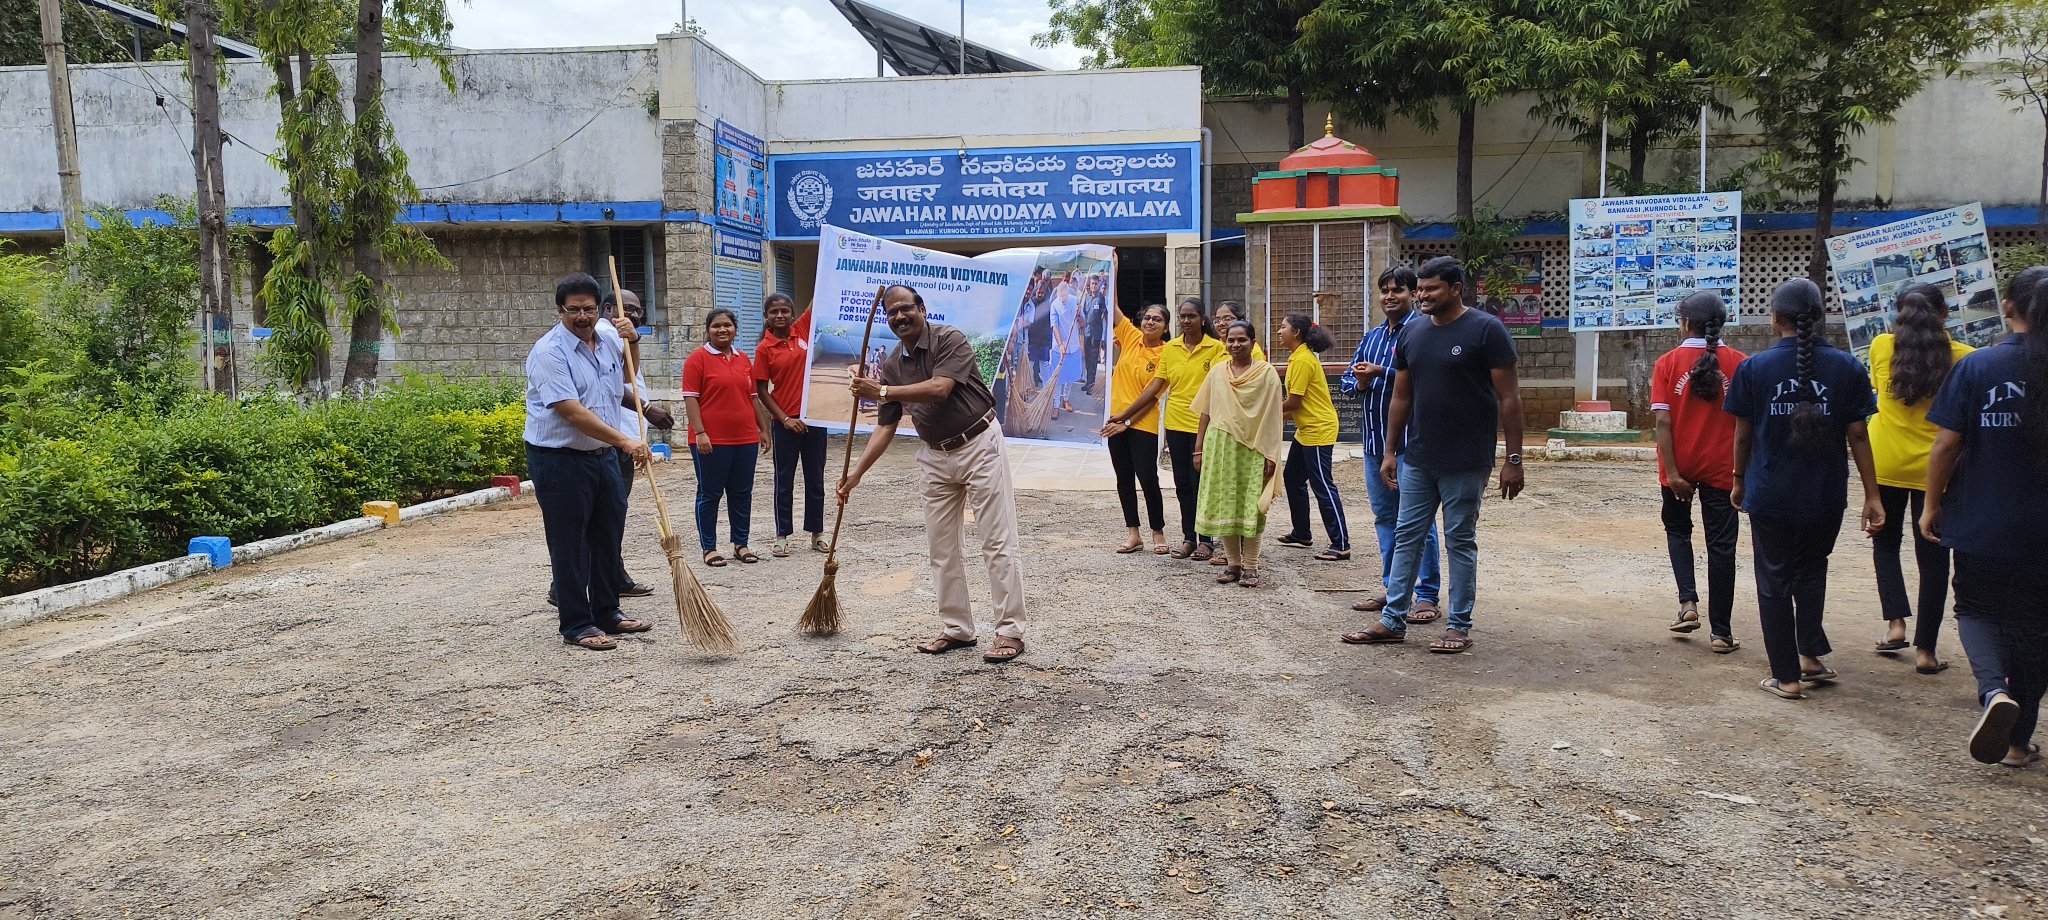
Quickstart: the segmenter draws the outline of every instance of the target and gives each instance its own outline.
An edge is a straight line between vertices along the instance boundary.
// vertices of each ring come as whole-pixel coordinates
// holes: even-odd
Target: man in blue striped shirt
[[[618,338],[598,335],[600,289],[589,275],[577,272],[558,281],[554,295],[560,322],[540,337],[527,358],[526,419],[524,430],[528,467],[542,515],[552,570],[552,593],[558,603],[559,629],[565,643],[603,651],[617,646],[609,634],[648,631],[649,622],[624,617],[619,606],[625,495],[614,450],[644,464],[652,459],[646,443],[610,425],[612,409],[625,400],[624,348],[633,347],[638,332],[624,319],[616,321]]]
[[[1407,320],[1412,316],[1417,277],[1413,269],[1404,265],[1387,269],[1378,276],[1377,284],[1386,321],[1366,333],[1354,354],[1350,368],[1340,378],[1344,394],[1362,393],[1363,418],[1361,432],[1369,499],[1374,515],[1382,566],[1383,592],[1353,606],[1353,610],[1375,612],[1384,608],[1391,585],[1385,583],[1391,564],[1401,493],[1387,484],[1378,473],[1385,449],[1387,413],[1395,385],[1392,364],[1395,344]],[[1437,532],[1433,523],[1424,544],[1424,556],[1415,590],[1416,601],[1406,619],[1411,623],[1428,623],[1438,619],[1441,576]]]

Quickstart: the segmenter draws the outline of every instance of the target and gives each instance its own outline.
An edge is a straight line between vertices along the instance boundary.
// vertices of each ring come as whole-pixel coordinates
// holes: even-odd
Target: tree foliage
[[[1695,65],[1703,45],[1713,41],[1713,13],[1701,0],[1590,0],[1558,8],[1562,30],[1586,43],[1587,65],[1567,80],[1537,89],[1539,100],[1533,113],[1573,132],[1575,138],[1593,150],[1598,148],[1603,127],[1628,157],[1618,185],[1622,195],[1650,194],[1647,160],[1653,144],[1695,133],[1702,106],[1730,115],[1730,108],[1719,102],[1706,74]]]
[[[1748,0],[1719,20],[1717,30],[1724,40],[1713,44],[1717,79],[1743,96],[1770,148],[1765,165],[1770,180],[1781,189],[1816,196],[1817,229],[1808,273],[1818,283],[1824,283],[1827,263],[1824,240],[1831,234],[1835,200],[1843,174],[1858,161],[1850,153],[1850,142],[1874,123],[1887,122],[1936,73],[1954,73],[1965,55],[1983,41],[1991,0]]]
[[[1989,66],[1988,73],[2001,99],[2011,103],[2014,111],[2032,111],[2043,119],[2044,129],[2048,129],[2048,4],[2040,0],[2023,0],[2000,9],[1991,19],[1989,26],[2006,54]],[[2048,240],[2048,131],[2044,131],[2041,180],[2037,204],[2037,233]]]
[[[1042,48],[1065,42],[1085,51],[1083,66],[1092,68],[1174,66],[1189,63],[1181,38],[1183,5],[1179,0],[1048,0],[1051,10],[1048,30],[1033,35],[1033,43]]]
[[[105,12],[87,7],[78,0],[61,0],[61,9],[67,61],[73,64],[122,62],[130,58],[125,42],[132,34],[130,28]],[[44,66],[45,60],[41,37],[38,0],[0,0],[0,66]]]

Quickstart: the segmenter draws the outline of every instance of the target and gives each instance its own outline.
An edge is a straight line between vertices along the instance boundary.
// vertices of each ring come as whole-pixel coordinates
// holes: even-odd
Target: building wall
[[[449,94],[431,65],[398,55],[386,56],[387,106],[399,142],[408,154],[412,176],[429,202],[538,203],[646,201],[657,198],[661,187],[656,124],[646,109],[658,75],[651,47],[462,52],[450,55],[458,92]],[[189,98],[180,63],[75,66],[71,69],[84,192],[89,206],[147,208],[162,194],[191,197],[194,183],[189,152],[191,116],[178,100],[157,106],[158,86],[168,99]],[[0,68],[0,192],[0,212],[61,211],[46,73],[40,66]],[[229,63],[229,80],[222,88],[222,125],[232,136],[222,160],[231,208],[287,205],[283,176],[265,158],[277,147],[277,102],[267,96],[273,81],[260,62]],[[353,80],[353,57],[333,59],[344,88]]]

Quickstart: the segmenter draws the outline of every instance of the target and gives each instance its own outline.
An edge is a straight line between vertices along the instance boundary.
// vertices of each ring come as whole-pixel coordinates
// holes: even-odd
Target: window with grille
[[[620,285],[638,296],[646,310],[649,324],[658,322],[660,299],[652,267],[655,263],[654,240],[656,234],[641,226],[600,227],[585,232],[585,247],[589,272],[607,294],[611,291],[610,258],[617,257]]]
[[[1167,277],[1165,250],[1161,248],[1117,248],[1116,292],[1118,308],[1128,316],[1147,305],[1165,302]]]

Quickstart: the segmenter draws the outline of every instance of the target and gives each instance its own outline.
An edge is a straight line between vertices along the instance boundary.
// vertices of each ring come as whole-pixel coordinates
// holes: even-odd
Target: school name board
[[[1827,247],[1851,348],[1860,358],[1867,354],[1871,342],[1895,326],[1897,295],[1910,284],[1932,284],[1952,308],[1947,325],[1950,338],[1978,348],[1995,343],[2005,330],[1996,294],[1996,274],[1981,203],[1974,203],[1830,238]]]
[[[890,238],[950,238],[1079,235],[1092,236],[1197,232],[1200,214],[1200,149],[1197,143],[1017,148],[770,156],[769,169],[774,202],[770,236],[776,239],[816,239],[824,225]]]
[[[1569,329],[1576,332],[1616,329],[1670,329],[1678,325],[1677,305],[1697,291],[1717,292],[1726,305],[1729,324],[1740,322],[1740,254],[1742,199],[1739,191],[1695,194],[1572,200],[1570,207],[1571,272]]]

